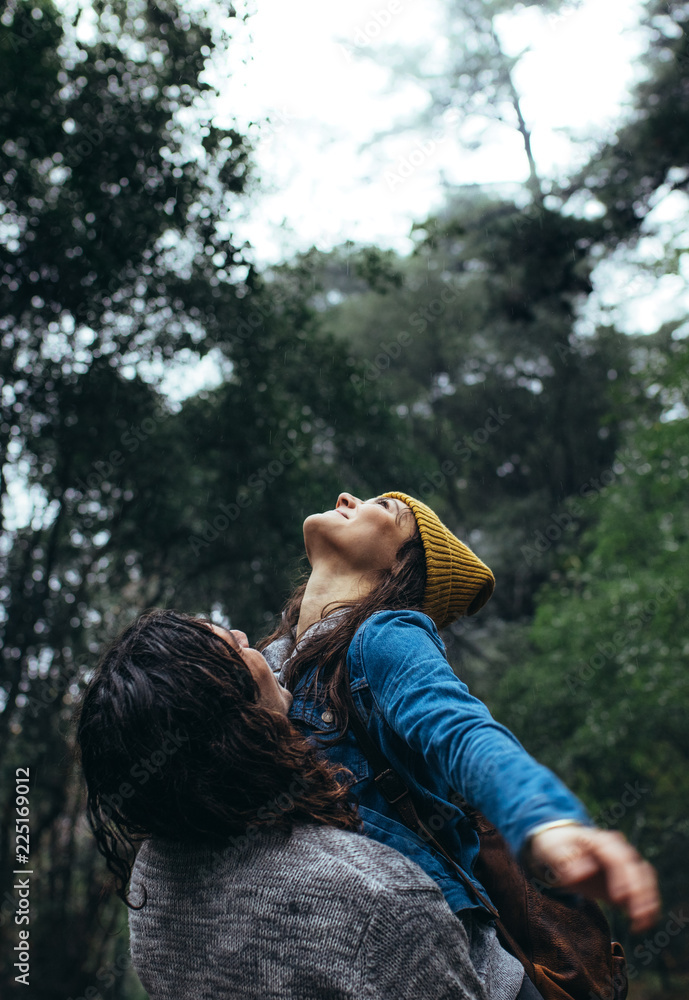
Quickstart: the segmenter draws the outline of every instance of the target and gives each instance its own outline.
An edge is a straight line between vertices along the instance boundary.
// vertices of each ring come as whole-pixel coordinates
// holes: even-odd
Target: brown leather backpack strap
[[[356,712],[352,702],[352,709],[349,714],[348,727],[353,732],[362,751],[374,768],[374,781],[387,802],[397,810],[406,825],[420,836],[447,860],[456,872],[470,893],[493,917],[499,936],[503,943],[522,964],[529,978],[534,979],[534,967],[532,963],[501,921],[498,911],[486,896],[478,890],[464,870],[420,818],[408,787],[400,775],[392,767],[380,748],[370,735]]]

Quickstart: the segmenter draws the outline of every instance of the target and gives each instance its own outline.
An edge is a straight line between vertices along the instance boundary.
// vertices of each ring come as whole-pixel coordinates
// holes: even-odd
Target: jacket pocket
[[[343,740],[333,743],[338,734],[334,719],[334,715],[328,703],[316,704],[301,697],[299,692],[295,692],[293,703],[289,712],[290,721],[303,733],[330,762],[341,765],[351,772],[355,783],[371,777],[372,773],[368,761],[361,752],[352,733],[348,732]]]

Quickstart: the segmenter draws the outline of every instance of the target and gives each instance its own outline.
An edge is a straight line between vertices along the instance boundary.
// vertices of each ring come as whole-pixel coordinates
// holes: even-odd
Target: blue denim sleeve
[[[590,824],[589,816],[581,803],[550,770],[533,759],[509,730],[495,721],[483,702],[471,695],[466,685],[454,674],[446,658],[443,644],[431,619],[421,612],[410,611],[382,611],[370,617],[355,635],[352,654],[359,658],[373,697],[385,721],[411,749],[421,754],[429,767],[487,817],[499,829],[516,855],[520,851],[531,828],[556,819],[571,819]]]

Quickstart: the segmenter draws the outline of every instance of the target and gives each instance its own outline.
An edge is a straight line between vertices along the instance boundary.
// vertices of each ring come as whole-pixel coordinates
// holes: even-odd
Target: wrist
[[[545,822],[533,827],[527,832],[525,840],[525,845],[531,844],[533,838],[539,834],[548,830],[566,826],[576,826],[580,827],[584,825],[580,820],[571,819],[559,819]]]
[[[534,870],[537,866],[533,856],[533,851],[534,839],[542,833],[555,829],[572,826],[581,828],[585,826],[580,820],[571,819],[559,819],[545,822],[532,827],[527,833],[521,853],[521,860],[524,867]]]

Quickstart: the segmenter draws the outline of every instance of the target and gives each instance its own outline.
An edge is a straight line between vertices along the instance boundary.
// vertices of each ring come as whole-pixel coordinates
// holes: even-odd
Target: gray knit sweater
[[[133,871],[129,899],[140,902],[142,885],[149,897],[143,908],[129,913],[132,962],[152,1000],[424,1000],[487,1000],[487,995],[470,962],[467,935],[462,924],[451,912],[439,888],[418,866],[391,848],[362,836],[330,827],[305,825],[296,827],[291,836],[274,829],[259,830],[244,848],[232,846],[219,853],[150,839],[141,846]]]

